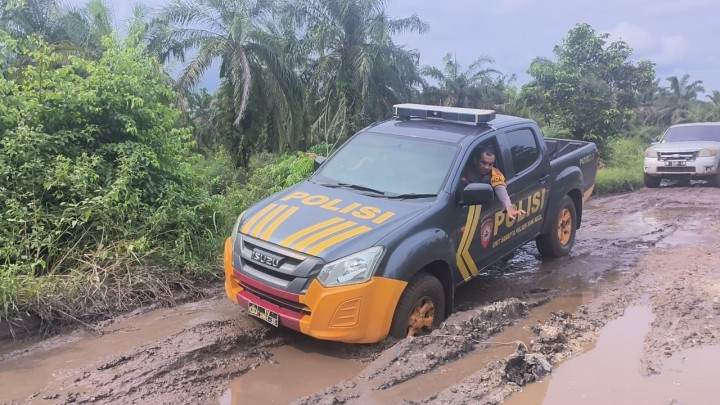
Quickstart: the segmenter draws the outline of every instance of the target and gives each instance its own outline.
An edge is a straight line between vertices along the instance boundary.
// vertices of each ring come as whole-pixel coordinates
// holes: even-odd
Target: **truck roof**
[[[412,118],[408,120],[404,120],[397,118],[385,121],[364,129],[368,132],[372,132],[406,136],[463,144],[470,141],[476,137],[495,130],[522,123],[532,123],[533,121],[524,118],[508,115],[497,114],[495,118],[484,124],[477,125],[473,123],[466,123],[450,121],[446,121],[430,118]]]

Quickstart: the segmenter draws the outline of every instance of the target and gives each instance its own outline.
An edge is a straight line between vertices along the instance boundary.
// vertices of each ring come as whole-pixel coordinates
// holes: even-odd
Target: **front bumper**
[[[651,176],[660,176],[664,177],[681,176],[702,177],[715,175],[718,171],[718,157],[698,157],[693,160],[689,160],[665,161],[646,157],[644,160],[644,173]]]
[[[232,264],[232,240],[228,238],[225,244],[224,258],[225,276],[225,287],[228,298],[247,309],[251,302],[278,314],[279,324],[319,339],[356,343],[372,343],[382,340],[388,334],[397,303],[408,282],[380,277],[374,277],[366,283],[327,288],[316,280],[312,281],[305,294],[294,294],[263,284],[240,273]]]

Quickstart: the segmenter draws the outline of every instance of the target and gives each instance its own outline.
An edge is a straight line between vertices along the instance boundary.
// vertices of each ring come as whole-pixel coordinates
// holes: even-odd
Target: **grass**
[[[616,193],[636,190],[644,186],[643,173],[642,166],[638,167],[603,167],[599,169],[596,177],[595,194],[599,195]]]

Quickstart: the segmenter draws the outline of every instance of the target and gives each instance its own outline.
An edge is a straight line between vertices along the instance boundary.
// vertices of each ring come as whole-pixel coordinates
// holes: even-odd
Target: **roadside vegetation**
[[[255,202],[310,175],[315,155],[327,155],[350,135],[373,122],[387,118],[393,103],[415,102],[490,109],[538,120],[547,136],[596,141],[603,158],[596,193],[622,192],[642,186],[642,151],[672,123],[720,120],[720,92],[704,95],[703,81],[688,77],[656,78],[653,61],[631,62],[632,48],[626,42],[612,42],[585,23],[574,26],[551,56],[539,56],[529,65],[530,83],[515,87],[513,75],[496,71],[492,57],[480,53],[465,66],[450,52],[439,66],[420,66],[418,52],[396,45],[393,36],[405,32],[428,33],[431,28],[419,16],[388,17],[382,0],[310,0],[298,1],[170,0],[158,10],[136,5],[133,19],[117,31],[107,2],[89,0],[84,7],[72,7],[58,0],[0,0],[0,229],[0,321],[36,315],[47,324],[104,317],[147,302],[172,302],[178,289],[192,293],[202,283],[220,279],[220,248],[238,214]],[[201,80],[216,73],[218,87],[211,92],[197,87]],[[168,67],[182,65],[179,74]],[[217,61],[219,73],[210,69]]]

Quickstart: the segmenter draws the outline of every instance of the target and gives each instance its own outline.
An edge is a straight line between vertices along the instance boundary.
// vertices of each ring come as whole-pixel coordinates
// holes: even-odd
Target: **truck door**
[[[512,128],[497,138],[503,151],[506,171],[506,179],[508,192],[516,209],[526,211],[527,215],[519,215],[513,220],[501,213],[497,215],[496,222],[500,223],[499,227],[507,230],[506,239],[498,244],[510,243],[515,248],[535,238],[540,232],[549,193],[549,180],[550,168],[549,159],[546,152],[542,149],[538,140],[540,133],[531,126]]]
[[[458,197],[457,234],[458,248],[456,257],[459,271],[457,282],[466,281],[479,274],[481,269],[509,253],[514,246],[507,244],[493,246],[494,242],[506,234],[507,230],[496,227],[496,216],[505,209],[500,200],[496,198],[488,204],[470,206],[463,204],[460,198],[463,189],[468,183],[478,181],[469,176],[477,154],[487,148],[493,151],[495,155],[495,165],[501,172],[504,168],[504,157],[499,153],[498,140],[494,137],[484,138],[472,148],[463,165],[463,170],[457,183]]]

